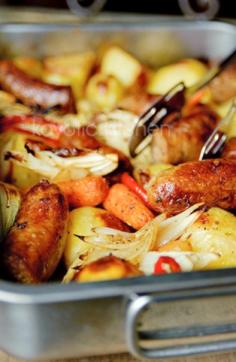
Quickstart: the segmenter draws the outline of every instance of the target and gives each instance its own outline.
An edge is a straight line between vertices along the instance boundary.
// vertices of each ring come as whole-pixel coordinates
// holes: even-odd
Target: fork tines
[[[223,126],[225,128],[229,127],[234,115],[236,114],[236,104],[234,100],[228,112],[224,118],[220,121],[203,146],[200,153],[199,160],[204,160],[202,159],[216,156],[220,151],[228,138],[226,134],[220,130]]]

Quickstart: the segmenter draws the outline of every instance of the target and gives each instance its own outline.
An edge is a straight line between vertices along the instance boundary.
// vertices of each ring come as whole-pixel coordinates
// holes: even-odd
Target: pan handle
[[[214,292],[211,290],[200,290],[188,292],[175,292],[167,296],[143,295],[142,296],[134,295],[128,301],[126,313],[126,340],[129,350],[136,358],[153,359],[174,358],[184,356],[219,352],[223,352],[236,349],[236,323],[226,319],[217,324],[207,323],[207,315],[206,318],[206,324],[202,325],[196,321],[194,325],[180,326],[174,326],[170,328],[165,328],[145,330],[142,326],[141,319],[143,313],[148,311],[154,304],[157,308],[160,303],[172,302],[177,303],[180,301],[194,301],[198,303],[197,299],[207,298],[207,302],[214,301],[216,296],[223,298],[227,295],[227,290],[220,294],[219,289]],[[233,305],[230,310],[234,309],[236,298],[236,290],[231,293],[235,297]],[[192,344],[192,338],[201,338],[201,344],[199,340]],[[158,316],[151,319],[158,323]],[[166,341],[172,342],[167,346]]]
[[[214,18],[218,12],[220,7],[219,0],[188,0],[178,0],[179,6],[185,16],[199,20],[209,20]]]

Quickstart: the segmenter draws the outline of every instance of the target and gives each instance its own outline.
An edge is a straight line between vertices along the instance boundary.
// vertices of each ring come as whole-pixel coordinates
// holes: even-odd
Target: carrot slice
[[[84,206],[96,206],[102,203],[105,199],[108,193],[109,188],[107,182],[103,177],[94,175],[89,175],[76,180],[62,181],[57,183],[60,188],[63,192],[67,198],[70,206],[74,208]]]
[[[112,213],[117,217],[135,229],[139,229],[154,218],[153,214],[144,204],[138,196],[131,191],[130,191],[128,187],[122,184],[114,184],[111,188],[106,199],[105,200],[104,205],[105,209],[106,209]]]

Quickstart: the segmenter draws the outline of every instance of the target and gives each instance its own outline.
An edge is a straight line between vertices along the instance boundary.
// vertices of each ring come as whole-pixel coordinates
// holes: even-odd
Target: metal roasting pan
[[[37,286],[28,286],[0,281],[0,349],[20,358],[31,359],[53,359],[79,357],[130,351],[135,357],[159,358],[218,352],[236,349],[236,269],[221,270],[136,278],[92,283],[62,285],[58,283],[50,283]],[[125,16],[115,16],[105,21],[96,21],[65,24],[16,24],[4,23],[0,24],[0,57],[10,56],[18,54],[41,56],[96,48],[102,42],[114,42],[121,45],[152,66],[156,66],[173,61],[185,56],[202,57],[220,60],[234,49],[236,44],[236,25],[220,22],[201,22],[153,17],[125,18]]]

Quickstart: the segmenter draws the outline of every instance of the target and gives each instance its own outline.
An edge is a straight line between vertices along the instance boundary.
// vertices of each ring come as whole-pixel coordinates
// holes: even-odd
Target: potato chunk
[[[74,210],[70,212],[68,231],[65,250],[64,255],[65,262],[67,267],[69,267],[78,255],[82,255],[87,253],[92,248],[89,244],[84,242],[81,237],[85,236],[89,236],[93,234],[93,229],[97,227],[109,227],[120,230],[127,231],[129,230],[127,226],[121,221],[113,215],[107,211],[99,208],[91,207],[81,207]]]
[[[194,252],[209,252],[216,253],[219,258],[207,265],[206,269],[210,269],[230,267],[236,267],[236,217],[232,214],[220,208],[211,208],[210,210],[202,214],[194,224],[188,228],[181,238],[181,240],[187,240]]]
[[[131,55],[122,49],[116,46],[112,46],[105,53],[102,59],[101,66],[101,72],[107,74],[112,75],[120,81],[124,86],[128,87],[134,84],[140,74],[141,74],[142,68],[141,64]]]
[[[59,56],[54,56],[48,57],[44,59],[44,80],[50,83],[62,85],[71,85],[74,93],[75,97],[79,97],[88,78],[95,63],[95,56],[93,52],[86,52],[82,54],[67,54]]]
[[[106,256],[91,263],[87,265],[75,275],[73,280],[79,282],[87,282],[107,280],[122,279],[120,278],[131,277],[141,275],[141,272],[133,265],[129,262],[118,258],[113,256]]]
[[[114,77],[110,75],[106,75],[101,73],[97,73],[89,79],[86,89],[86,96],[99,110],[103,111],[107,111],[111,110],[116,106],[122,95],[123,89],[122,85],[119,80]]]
[[[148,92],[152,94],[163,94],[167,92],[171,88],[181,81],[183,81],[186,87],[190,87],[199,81],[207,72],[207,68],[204,64],[197,60],[193,59],[185,59],[173,64],[162,67],[155,72],[151,78],[148,87]]]

